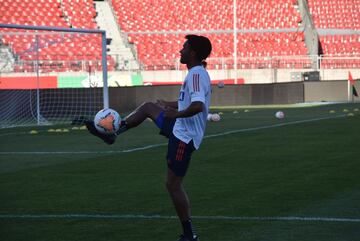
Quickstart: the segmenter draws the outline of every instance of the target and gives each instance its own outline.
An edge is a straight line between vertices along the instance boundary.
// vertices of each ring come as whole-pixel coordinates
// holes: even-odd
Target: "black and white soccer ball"
[[[100,133],[109,135],[112,134],[116,134],[120,127],[121,118],[118,112],[110,108],[106,108],[101,110],[95,115],[94,122],[95,127]]]

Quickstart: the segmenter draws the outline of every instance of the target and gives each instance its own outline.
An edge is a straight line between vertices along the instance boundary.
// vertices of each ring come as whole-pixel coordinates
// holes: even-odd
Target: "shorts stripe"
[[[176,161],[182,161],[185,149],[186,146],[184,142],[181,141],[178,146],[177,151],[176,157]]]

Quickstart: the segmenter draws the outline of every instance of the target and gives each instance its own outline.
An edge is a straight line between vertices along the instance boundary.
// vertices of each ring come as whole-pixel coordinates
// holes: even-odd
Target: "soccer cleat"
[[[178,240],[179,241],[200,241],[198,237],[199,236],[195,236],[191,239],[186,238],[188,237],[184,237],[186,236],[182,234],[182,236],[181,234]]]
[[[108,135],[100,133],[95,127],[94,122],[92,121],[85,121],[85,125],[88,131],[95,136],[99,137],[101,139],[106,143],[109,145],[113,144],[114,143],[116,139],[116,135]]]

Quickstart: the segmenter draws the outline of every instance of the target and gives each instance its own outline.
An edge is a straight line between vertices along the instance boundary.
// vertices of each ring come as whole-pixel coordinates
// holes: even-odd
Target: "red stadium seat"
[[[142,31],[206,30],[229,29],[233,28],[232,5],[233,1],[229,0],[215,1],[209,1],[205,4],[199,4],[194,0],[187,1],[177,0],[167,2],[151,0],[136,1],[132,0],[111,0],[120,26],[125,32]],[[295,2],[291,0],[284,0],[274,1],[270,0],[258,1],[238,1],[237,21],[239,29],[297,28],[301,19],[300,14],[294,7]],[[306,55],[307,51],[302,33],[286,33],[282,34],[272,33],[264,34],[238,34],[238,56],[245,57],[255,56],[292,55]],[[179,53],[185,35],[145,35],[129,34],[129,42],[134,43],[137,49],[139,59],[143,66],[154,65],[154,69],[162,69],[161,65],[171,68],[175,65],[174,61],[169,66],[169,59],[179,58]],[[233,46],[233,34],[207,34],[214,46],[211,57],[218,58],[232,58]],[[225,65],[230,67],[232,65],[227,63]]]
[[[360,22],[359,18],[360,14],[360,5],[357,1],[337,0],[308,0],[310,11],[313,17],[314,23],[317,28],[329,29],[333,28],[340,29],[345,29],[360,30]],[[328,35],[326,36],[320,36],[320,42],[325,56],[347,56],[351,57],[360,56],[360,38],[356,35]],[[335,66],[341,66],[341,60],[335,61],[326,60],[322,62],[322,67],[329,68],[338,68]],[[353,59],[348,61],[354,63]],[[354,66],[350,63],[349,66]],[[356,66],[360,68],[360,65]]]
[[[68,0],[57,1],[31,0],[24,1],[16,0],[2,0],[0,7],[0,23],[45,26],[83,28],[91,29],[97,27],[95,20],[96,12],[93,4],[93,0],[78,0],[74,1]],[[53,38],[49,35],[40,35],[40,52],[39,56],[40,60],[72,60],[76,56],[77,60],[85,60],[99,58],[101,57],[101,49],[100,38],[96,38],[84,35],[77,37],[67,34],[65,38],[57,36]],[[4,44],[11,45],[15,55],[19,56],[21,60],[36,60],[37,54],[32,50],[35,40],[33,36],[24,35],[15,37],[3,38],[2,40]],[[34,69],[33,67],[25,66],[15,68],[18,72],[21,69],[28,72]],[[86,49],[86,53],[91,53],[85,55],[81,52],[76,52],[84,46]],[[59,68],[59,70],[71,70],[71,66],[67,68]],[[115,65],[114,61],[110,61],[112,65]],[[49,66],[45,68],[43,69],[49,69]],[[108,69],[114,69],[112,66]]]
[[[184,40],[184,34],[142,34],[145,32],[162,31],[232,30],[233,24],[233,17],[232,0],[209,0],[202,4],[195,0],[184,1],[180,0],[165,1],[153,0],[111,0],[120,29],[125,32],[144,32],[141,34],[128,33],[129,43],[134,43],[140,63],[146,69],[172,69],[176,67],[180,49]],[[95,21],[96,11],[92,0],[64,0],[60,1],[30,0],[2,0],[0,7],[0,22],[5,23],[82,28],[98,28]],[[238,41],[237,48],[240,68],[256,68],[260,66],[275,66],[289,68],[294,68],[312,63],[301,60],[297,62],[293,59],[288,62],[268,62],[263,59],[270,57],[308,55],[303,33],[299,32],[275,33],[242,33],[237,36]],[[301,17],[296,7],[296,0],[250,0],[248,1],[237,1],[237,27],[242,30],[263,29],[283,29],[287,28],[298,29]],[[90,38],[84,35],[76,36],[66,35],[65,39],[50,35],[41,37],[40,44],[45,47],[41,49],[40,58],[45,61],[54,61],[67,60],[72,61],[101,59],[101,48],[99,39]],[[311,13],[316,27],[321,28],[360,29],[360,6],[356,1],[340,0],[308,0]],[[324,55],[337,56],[360,56],[360,38],[356,35],[335,36],[319,36]],[[210,57],[229,60],[214,63],[208,67],[219,68],[223,65],[231,69],[234,46],[232,33],[216,34],[206,34],[211,40],[213,44],[213,51]],[[12,46],[15,55],[24,60],[36,60],[36,55],[31,51],[36,40],[30,36],[3,36],[2,43]],[[58,69],[78,71],[76,64],[71,64]],[[112,58],[108,58],[109,65],[108,69],[112,71],[115,67],[115,62]],[[30,70],[30,67],[20,66],[24,70]],[[248,57],[254,57],[255,61],[249,61]],[[327,59],[322,64],[327,67]],[[349,67],[354,64],[349,62]]]

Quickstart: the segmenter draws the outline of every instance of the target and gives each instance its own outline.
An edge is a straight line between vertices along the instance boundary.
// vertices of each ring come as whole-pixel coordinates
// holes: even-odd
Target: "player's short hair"
[[[212,50],[212,46],[210,41],[207,37],[203,36],[195,35],[186,35],[185,38],[187,39],[191,49],[195,52],[197,57],[199,61],[202,61],[206,59],[210,54]]]

